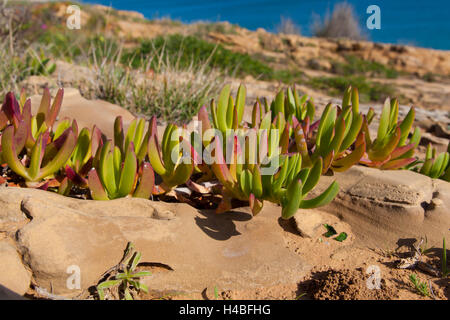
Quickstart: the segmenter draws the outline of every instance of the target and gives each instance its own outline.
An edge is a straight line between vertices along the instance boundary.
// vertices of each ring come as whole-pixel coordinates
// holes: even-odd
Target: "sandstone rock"
[[[26,293],[30,286],[31,277],[31,273],[22,265],[21,259],[14,246],[10,244],[7,240],[2,240],[0,243],[0,284],[19,295],[22,295]]]
[[[23,261],[32,271],[37,285],[54,294],[76,295],[80,290],[70,290],[65,286],[69,276],[68,267],[75,265],[81,269],[81,289],[94,285],[105,271],[119,262],[128,241],[132,241],[143,256],[142,261],[167,266],[163,272],[156,272],[145,281],[156,291],[200,292],[206,287],[219,286],[226,289],[258,288],[282,283],[293,284],[307,267],[299,257],[284,246],[283,230],[277,223],[280,213],[279,207],[267,205],[258,217],[253,220],[246,209],[219,215],[209,211],[197,210],[185,204],[154,202],[142,199],[121,199],[109,201],[91,201],[74,199],[39,190],[12,188],[2,188],[0,192],[0,199],[12,196],[23,199],[17,203],[32,221],[17,231],[17,244],[23,256]],[[166,212],[175,213],[170,220],[155,219],[155,214]]]
[[[333,180],[337,180],[340,186],[340,192],[334,201],[321,209],[334,214],[352,226],[352,230],[359,239],[367,244],[378,246],[383,243],[395,242],[402,238],[419,238],[426,235],[430,243],[441,247],[442,237],[449,238],[450,214],[450,183],[440,180],[431,179],[426,176],[407,170],[384,171],[360,166],[356,166],[346,172],[337,174],[333,177],[323,177],[314,193],[324,189]],[[436,206],[436,199],[441,199]],[[434,204],[430,205],[432,200]]]
[[[313,238],[323,232],[322,226],[325,222],[322,215],[320,211],[312,210],[306,210],[302,212],[295,215],[294,218],[298,232],[304,237]]]

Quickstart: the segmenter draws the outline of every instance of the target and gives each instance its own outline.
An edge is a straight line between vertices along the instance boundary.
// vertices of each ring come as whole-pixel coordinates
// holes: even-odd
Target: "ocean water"
[[[314,14],[323,16],[328,10],[332,10],[334,3],[343,1],[320,0],[185,0],[88,0],[84,3],[96,3],[111,6],[117,9],[138,11],[144,14],[146,18],[168,17],[187,23],[198,21],[226,21],[253,30],[263,28],[269,31],[274,31],[282,16],[291,18],[301,29],[302,35],[311,35],[311,26]],[[371,41],[398,44],[406,44],[437,49],[450,50],[450,0],[346,0],[353,5],[365,32]],[[368,5],[379,5],[381,12],[381,29],[370,30],[366,28],[366,21],[369,16],[366,12]]]

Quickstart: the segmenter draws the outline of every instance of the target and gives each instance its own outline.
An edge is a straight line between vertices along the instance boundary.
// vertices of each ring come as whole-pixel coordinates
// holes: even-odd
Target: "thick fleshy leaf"
[[[263,206],[263,201],[259,200],[254,194],[250,194],[249,199],[249,205],[252,211],[253,216],[256,216],[261,210]]]
[[[97,200],[109,200],[108,196],[104,188],[96,171],[95,168],[92,168],[88,175],[88,184],[90,191],[92,199]]]
[[[390,170],[399,169],[404,167],[416,161],[416,159],[414,158],[406,158],[404,159],[398,159],[389,161],[385,164],[380,167],[380,169],[385,170]]]
[[[154,173],[150,163],[146,162],[145,162],[141,165],[141,169],[142,173],[140,177],[139,184],[136,189],[133,196],[139,198],[149,199],[152,194],[153,189],[155,181]]]
[[[392,135],[383,137],[385,141],[387,141],[383,146],[383,142],[377,143],[374,144],[373,148],[368,151],[369,158],[373,161],[381,161],[385,160],[389,155],[389,158],[391,154],[395,149],[398,145],[398,143],[400,139],[401,132],[399,127],[397,127],[395,131]]]
[[[241,189],[245,196],[245,197],[249,197],[250,194],[252,190],[252,186],[253,178],[252,173],[247,169],[244,169],[239,177],[239,181]]]
[[[246,89],[245,86],[241,84],[238,89],[236,97],[236,103],[237,115],[238,123],[239,125],[242,121],[245,107]]]
[[[17,157],[16,147],[14,140],[14,126],[10,125],[3,131],[1,139],[2,153],[2,159],[8,164],[9,168],[27,180],[31,179],[26,168],[22,163]]]
[[[352,109],[354,114],[358,114],[359,112],[359,95],[358,90],[355,86],[351,91],[351,95]]]
[[[403,146],[407,138],[413,124],[415,117],[415,111],[414,107],[411,107],[411,108],[406,116],[400,125],[401,134],[401,138],[398,145]]]
[[[167,171],[162,161],[158,143],[156,133],[149,138],[148,153],[150,162],[152,166],[156,173],[157,173],[161,176],[166,175]]]
[[[391,154],[391,159],[396,159],[402,156],[409,151],[414,149],[415,147],[415,145],[413,144],[407,144],[409,145],[400,146],[402,147],[397,147]]]
[[[136,156],[134,150],[134,146],[133,142],[130,142],[128,149],[126,153],[124,161],[122,170],[120,175],[120,179],[118,191],[118,197],[124,197],[128,195],[132,192],[134,186],[137,173],[137,161]]]
[[[276,96],[274,102],[274,109],[272,110],[274,115],[278,115],[280,112],[283,116],[283,120],[284,118],[285,111],[284,100],[285,100],[284,93],[281,89],[278,94]]]
[[[37,176],[39,172],[47,143],[49,136],[48,131],[44,134],[40,135],[35,145],[32,150],[31,154],[30,165],[28,170],[31,180],[34,180]]]
[[[234,181],[232,176],[224,160],[222,146],[220,141],[221,141],[218,136],[216,136],[213,143],[214,143],[215,161],[211,164],[213,172],[222,184],[227,185],[228,185]]]
[[[64,89],[60,88],[57,93],[53,101],[53,103],[50,109],[46,119],[46,123],[49,128],[52,128],[57,118],[61,108],[64,94]]]
[[[337,182],[335,181],[321,194],[317,197],[312,199],[306,200],[302,200],[299,206],[299,208],[306,209],[308,209],[320,207],[328,204],[335,198],[339,191],[339,186]]]
[[[347,170],[354,165],[356,165],[360,160],[363,156],[365,152],[365,143],[360,145],[354,150],[349,154],[342,158],[338,160],[335,160],[332,164],[332,170],[338,172],[342,172]]]
[[[439,178],[443,173],[449,162],[449,155],[447,152],[443,153],[442,153],[437,156],[431,169],[429,175],[432,178]]]
[[[302,180],[294,180],[288,187],[286,193],[285,198],[282,205],[282,218],[287,219],[291,218],[297,211],[302,200],[303,195],[302,190]]]
[[[319,180],[322,173],[323,161],[321,157],[319,157],[315,162],[313,167],[309,173],[308,178],[305,182],[303,186],[303,195],[305,195],[315,187]]]
[[[388,132],[391,108],[390,107],[390,103],[389,99],[386,99],[381,115],[378,130],[377,139],[382,141]]]
[[[217,108],[217,121],[218,127],[220,131],[224,132],[228,129],[227,122],[227,116],[228,106],[230,94],[230,85],[228,84],[226,85],[225,85],[221,92],[219,96]]]
[[[49,161],[40,171],[38,179],[44,178],[52,174],[61,169],[70,157],[74,149],[76,142],[76,138],[71,127],[68,130],[68,134],[62,146],[58,151],[54,158]]]

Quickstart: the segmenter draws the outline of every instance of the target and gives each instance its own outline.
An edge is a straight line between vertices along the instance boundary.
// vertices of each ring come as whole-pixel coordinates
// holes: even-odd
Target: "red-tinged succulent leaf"
[[[14,139],[14,126],[10,125],[10,126],[6,127],[2,134],[1,140],[2,152],[2,156],[3,160],[8,164],[9,168],[27,180],[31,179],[27,170],[20,160],[17,158],[17,154],[16,147]]]
[[[409,151],[414,149],[415,147],[415,145],[413,144],[407,144],[409,145],[400,146],[402,147],[397,147],[391,154],[391,159],[396,159],[404,155],[405,154]]]
[[[256,101],[252,110],[252,127],[256,129],[259,129],[260,124],[261,120],[261,108],[259,103],[257,102]]]
[[[45,182],[37,187],[37,189],[38,189],[42,190],[47,191],[49,186],[49,182],[47,181],[45,181]]]
[[[323,165],[322,174],[325,174],[329,169],[331,165],[334,158],[334,150],[333,150],[323,158]]]
[[[377,145],[377,143],[376,142],[368,152],[369,158],[373,161],[383,161],[389,156],[390,159],[391,154],[398,145],[399,139],[400,141],[401,132],[399,127],[397,127],[394,134],[388,137],[385,137],[385,140],[390,139],[383,145]],[[381,141],[380,144],[382,143]]]
[[[67,161],[70,157],[72,153],[76,143],[76,138],[71,127],[68,130],[68,134],[62,146],[58,151],[56,155],[41,169],[39,174],[37,178],[40,179],[44,178],[54,173],[61,168],[62,168]]]
[[[205,131],[211,129],[211,124],[209,118],[209,117],[206,106],[202,106],[199,111],[198,114],[198,118],[202,125],[202,135],[204,135]]]
[[[43,118],[45,119],[49,113],[51,100],[51,95],[49,90],[47,86],[45,89],[44,87],[43,94],[41,100],[40,106],[39,106],[37,114],[43,114],[44,117]]]
[[[16,129],[18,125],[20,120],[22,120],[22,116],[20,111],[20,107],[13,92],[8,92],[5,97],[5,101],[2,107],[2,110],[5,114],[9,120],[11,124],[13,124]]]
[[[70,166],[66,165],[65,170],[66,175],[68,179],[76,185],[80,186],[84,186],[87,185],[87,180],[73,170]],[[89,168],[88,173],[90,169],[91,168]]]
[[[25,146],[27,139],[29,131],[29,127],[27,125],[24,121],[20,121],[18,126],[14,134],[14,140],[16,151],[16,155],[18,156]]]
[[[97,152],[99,149],[103,144],[103,135],[100,129],[95,125],[94,125],[92,129],[91,136],[91,156],[94,157],[96,156]]]
[[[381,166],[380,169],[385,170],[390,170],[399,169],[404,167],[416,161],[416,159],[414,158],[409,158],[405,159],[398,159],[389,161]]]
[[[365,152],[365,144],[361,144],[354,149],[351,153],[340,159],[336,160],[332,163],[332,170],[336,172],[342,172],[347,170],[354,165],[356,165],[361,159]]]
[[[47,130],[45,133],[40,135],[35,145],[32,150],[31,155],[30,165],[29,166],[28,173],[31,179],[29,180],[35,181],[34,179],[38,176],[43,158],[44,156],[46,145],[49,138],[49,134]]]
[[[2,111],[0,111],[0,130],[3,130],[7,125],[9,120],[5,113]]]
[[[152,194],[153,188],[154,188],[155,178],[153,170],[149,162],[144,162],[141,166],[142,173],[139,180],[139,184],[136,189],[133,196],[139,198],[149,199]]]
[[[283,154],[288,152],[289,144],[289,140],[290,136],[289,132],[290,126],[287,122],[282,133],[280,140],[281,153]]]
[[[249,199],[249,205],[252,211],[253,216],[256,216],[262,209],[263,205],[263,201],[262,201],[257,198],[256,198],[254,194],[250,194]]]
[[[58,190],[58,194],[64,195],[67,196],[69,195],[71,190],[72,184],[68,177],[65,177],[61,182],[59,187]]]
[[[88,183],[92,199],[97,200],[109,200],[109,198],[102,184],[95,168],[92,168],[88,175]]]
[[[159,147],[158,141],[157,140],[157,136],[156,132],[149,138],[148,153],[150,161],[150,162],[155,172],[159,174],[161,176],[166,175],[167,171],[162,161],[161,157],[161,153]]]
[[[233,178],[224,160],[222,146],[220,140],[218,136],[215,136],[215,138],[213,142],[214,144],[214,160],[211,166],[214,173],[219,180],[223,185],[227,185],[230,186],[230,184],[234,182]]]
[[[312,199],[306,200],[302,200],[299,206],[299,208],[304,209],[308,209],[320,207],[328,204],[335,198],[339,191],[339,186],[338,184],[335,180],[323,193],[316,197]]]
[[[115,146],[117,146],[122,150],[120,151],[124,152],[123,148],[124,144],[124,136],[123,125],[122,116],[118,116],[115,118],[114,125],[114,139],[113,141]]]
[[[61,108],[64,93],[64,89],[60,88],[57,93],[53,101],[53,103],[46,120],[47,126],[51,129],[56,120]]]
[[[308,158],[309,160],[309,155],[306,141],[304,132],[300,124],[294,130],[294,138],[296,143],[297,151],[301,154],[304,159],[302,160],[306,161]]]

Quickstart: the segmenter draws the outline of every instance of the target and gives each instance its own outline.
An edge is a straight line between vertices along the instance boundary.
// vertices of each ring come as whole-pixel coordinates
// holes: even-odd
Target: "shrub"
[[[312,28],[313,35],[318,37],[333,38],[346,38],[354,40],[361,40],[367,38],[363,33],[357,17],[354,12],[354,9],[352,5],[346,2],[336,3],[331,14],[328,11],[323,19],[323,21],[319,16],[315,16]]]
[[[284,34],[288,35],[290,34],[297,35],[301,35],[301,31],[300,27],[296,24],[294,22],[291,18],[282,16],[280,18],[280,22],[275,28],[277,33],[280,34]]]

